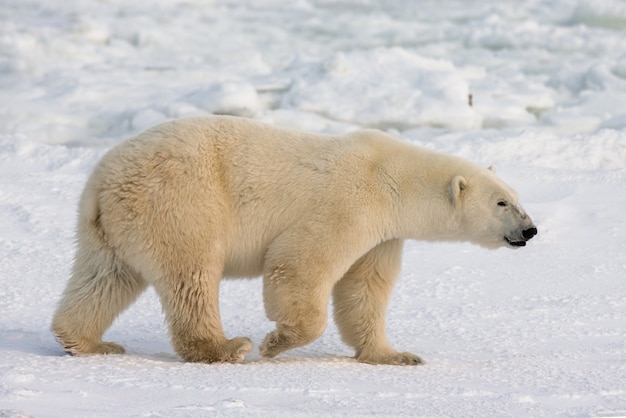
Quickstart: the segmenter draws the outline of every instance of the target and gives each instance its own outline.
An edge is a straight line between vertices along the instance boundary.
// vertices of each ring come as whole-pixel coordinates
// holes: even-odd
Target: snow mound
[[[259,99],[256,89],[249,83],[245,82],[229,81],[230,82],[214,83],[199,88],[188,95],[185,100],[193,104],[209,113],[216,114],[223,114],[247,117],[252,117],[256,115],[259,109]]]
[[[575,23],[608,28],[626,28],[626,4],[620,0],[594,0],[593,2],[589,1],[579,1],[577,6],[571,18],[571,22]]]
[[[316,65],[308,77],[298,78],[283,99],[283,106],[320,114],[332,119],[372,127],[401,129],[414,126],[427,126],[453,128],[480,128],[483,119],[469,104],[469,88],[461,72],[449,61],[427,58],[400,48],[376,48],[378,49],[335,53],[320,65]]]

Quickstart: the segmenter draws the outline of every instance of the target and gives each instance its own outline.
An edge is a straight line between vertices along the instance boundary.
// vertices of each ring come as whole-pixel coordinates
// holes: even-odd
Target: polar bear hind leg
[[[218,262],[211,267],[199,268],[177,272],[172,271],[169,277],[157,281],[155,287],[160,297],[169,328],[174,349],[185,361],[211,363],[220,362],[239,363],[243,361],[246,355],[253,347],[251,340],[245,337],[237,337],[229,340],[225,337],[220,318],[218,296],[221,277],[221,267]]]
[[[53,332],[65,351],[74,355],[109,354],[121,354],[125,352],[124,348],[118,344],[102,341],[102,336],[118,315],[128,307],[147,287],[146,282],[135,272],[116,258],[110,249],[103,245],[96,244],[96,249],[93,243],[87,244],[80,240],[73,271],[60,303],[55,313],[52,325]]]

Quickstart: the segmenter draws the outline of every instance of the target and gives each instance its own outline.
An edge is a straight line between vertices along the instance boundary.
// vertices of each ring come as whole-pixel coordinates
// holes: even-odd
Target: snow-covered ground
[[[621,0],[292,0],[159,0],[140,2],[117,0],[0,0],[0,417],[376,416],[500,416],[603,417],[626,416],[626,3]],[[151,290],[117,320],[105,337],[128,348],[124,356],[77,358],[64,355],[49,331],[50,318],[71,269],[77,200],[91,168],[110,146],[152,125],[174,118],[207,113],[230,113],[311,131],[342,133],[361,127],[377,127],[414,143],[496,166],[500,175],[520,192],[523,204],[538,224],[540,233],[525,249],[488,251],[470,245],[408,243],[403,268],[389,311],[388,330],[393,346],[419,354],[429,362],[425,367],[370,366],[354,362],[332,323],[319,341],[268,361],[254,351],[243,365],[183,364],[171,349],[157,297]],[[272,327],[263,312],[260,280],[223,282],[220,307],[228,336],[249,335],[257,345]]]

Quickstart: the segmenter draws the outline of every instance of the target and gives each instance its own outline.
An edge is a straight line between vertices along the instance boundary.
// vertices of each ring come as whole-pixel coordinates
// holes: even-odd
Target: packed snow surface
[[[120,0],[0,0],[0,417],[393,416],[496,416],[605,417],[626,416],[626,3],[620,0],[295,0],[204,0],[132,2]],[[176,118],[207,113],[234,114],[310,131],[338,134],[365,127],[382,129],[407,141],[497,167],[499,175],[520,192],[521,200],[538,225],[539,235],[523,249],[489,251],[466,244],[407,243],[402,273],[389,308],[388,333],[394,347],[424,356],[428,364],[420,367],[371,366],[357,363],[332,323],[319,341],[267,361],[254,350],[243,365],[184,364],[171,349],[158,299],[151,289],[117,320],[105,338],[125,345],[127,355],[78,358],[64,355],[49,330],[52,313],[67,280],[72,263],[77,200],[92,168],[109,147],[155,124]],[[260,280],[225,281],[220,292],[223,321],[228,336],[247,335],[257,344],[274,326],[264,316]]]

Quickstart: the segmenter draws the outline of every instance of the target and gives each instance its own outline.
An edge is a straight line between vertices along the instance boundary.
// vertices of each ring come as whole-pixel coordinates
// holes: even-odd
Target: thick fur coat
[[[160,297],[174,348],[184,360],[199,362],[241,362],[253,346],[248,337],[226,338],[222,328],[218,304],[219,282],[224,277],[263,277],[265,310],[269,319],[276,322],[276,329],[268,334],[259,349],[268,358],[317,339],[326,328],[328,300],[333,297],[334,316],[343,340],[355,349],[358,361],[381,364],[419,364],[423,361],[414,354],[395,351],[387,341],[385,330],[386,307],[400,267],[404,239],[470,241],[489,248],[521,246],[538,231],[519,204],[516,193],[495,176],[494,172],[464,160],[413,146],[374,130],[361,131],[342,136],[326,136],[284,129],[241,118],[211,116],[180,120],[160,125],[116,146],[102,158],[87,183],[80,202],[76,254],[72,275],[53,319],[52,330],[66,351],[79,355],[125,352],[121,346],[101,339],[108,326],[151,284]]]

